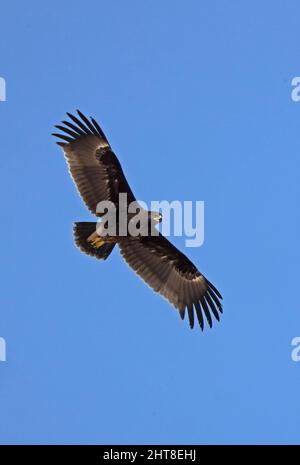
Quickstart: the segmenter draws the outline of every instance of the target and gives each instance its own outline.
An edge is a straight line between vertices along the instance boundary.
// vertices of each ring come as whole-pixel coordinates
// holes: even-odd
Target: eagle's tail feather
[[[98,236],[97,242],[93,243],[87,239],[94,233],[96,233],[97,222],[76,222],[73,227],[74,239],[76,244],[80,249],[83,252],[96,258],[105,260],[109,256],[113,249],[116,243],[106,243]]]

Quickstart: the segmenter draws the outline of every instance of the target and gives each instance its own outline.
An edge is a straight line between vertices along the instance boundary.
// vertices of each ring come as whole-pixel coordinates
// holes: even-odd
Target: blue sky
[[[0,334],[7,342],[7,362],[0,362],[0,443],[32,444],[51,443],[167,444],[299,443],[299,406],[300,364],[291,360],[291,340],[300,335],[300,308],[296,297],[299,284],[300,104],[291,100],[291,78],[300,75],[299,46],[299,1],[170,1],[53,2],[42,4],[35,2],[6,2],[1,6],[0,55],[0,74],[7,82],[7,102],[0,102],[2,256]],[[207,331],[191,330],[167,302],[144,285],[126,265],[116,250],[104,264],[82,254],[73,245],[72,222],[91,220],[69,177],[63,156],[50,134],[54,125],[77,108],[95,117],[101,124],[123,166],[136,196],[144,200],[205,200],[205,241],[202,247],[184,250],[225,296],[222,323]],[[183,250],[185,238],[174,238],[174,243]]]

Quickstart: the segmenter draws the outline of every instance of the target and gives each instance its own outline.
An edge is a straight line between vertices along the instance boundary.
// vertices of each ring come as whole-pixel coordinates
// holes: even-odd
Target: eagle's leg
[[[115,237],[109,235],[105,236],[106,235],[103,236],[99,235],[96,229],[87,239],[87,240],[93,247],[98,248],[107,243],[116,243],[117,241]]]

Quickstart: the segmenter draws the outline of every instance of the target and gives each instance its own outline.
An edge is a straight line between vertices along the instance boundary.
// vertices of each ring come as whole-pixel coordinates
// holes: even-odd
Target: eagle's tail
[[[105,260],[109,256],[113,249],[116,243],[105,243],[96,233],[96,229],[97,223],[93,222],[78,222],[74,224],[73,230],[75,243],[79,247],[81,251],[96,258]],[[95,233],[95,240],[88,240],[89,237]]]

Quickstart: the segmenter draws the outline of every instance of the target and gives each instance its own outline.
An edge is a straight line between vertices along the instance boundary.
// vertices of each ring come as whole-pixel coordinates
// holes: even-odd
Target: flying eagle
[[[74,226],[74,237],[76,245],[85,253],[103,260],[107,259],[117,243],[121,254],[130,267],[155,291],[160,293],[164,297],[179,311],[180,316],[183,320],[187,309],[190,327],[194,328],[194,318],[195,312],[202,331],[204,327],[204,319],[212,328],[213,317],[219,321],[222,311],[221,296],[217,289],[213,286],[186,256],[173,245],[158,231],[156,235],[120,236],[115,237],[98,235],[97,222],[76,222]],[[119,194],[127,194],[128,203],[137,201],[126,179],[119,161],[101,128],[93,118],[88,119],[77,109],[78,117],[67,112],[70,121],[63,121],[61,125],[54,126],[63,132],[52,134],[61,139],[57,144],[63,149],[70,173],[81,196],[91,213],[99,217],[97,206],[101,201],[111,201],[118,208]],[[162,218],[153,212],[148,212],[150,218],[158,222]]]

